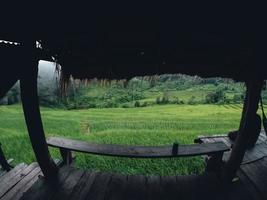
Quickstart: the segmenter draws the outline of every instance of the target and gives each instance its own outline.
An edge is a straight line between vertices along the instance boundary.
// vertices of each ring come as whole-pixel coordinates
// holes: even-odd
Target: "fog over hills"
[[[40,98],[41,103],[47,104],[47,102],[54,101],[55,97],[56,98],[58,86],[58,74],[55,70],[55,63],[40,60],[38,68],[39,68],[38,73],[38,91]],[[6,96],[1,99],[0,100],[0,105],[2,104],[6,105],[7,104],[11,104],[15,103],[20,102],[20,95],[19,80],[7,94]]]
[[[39,66],[38,77],[41,78],[42,81],[49,81],[54,80],[56,79],[58,75],[55,71],[55,63],[50,62],[46,61],[41,61],[43,60],[39,61]]]

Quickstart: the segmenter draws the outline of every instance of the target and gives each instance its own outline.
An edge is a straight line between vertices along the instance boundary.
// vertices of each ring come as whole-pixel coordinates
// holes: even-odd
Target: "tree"
[[[140,107],[140,102],[138,101],[136,101],[134,105],[134,107]]]
[[[223,90],[219,89],[219,90],[214,91],[216,92],[211,92],[206,95],[205,102],[208,103],[215,103],[224,102],[225,100],[225,94]]]

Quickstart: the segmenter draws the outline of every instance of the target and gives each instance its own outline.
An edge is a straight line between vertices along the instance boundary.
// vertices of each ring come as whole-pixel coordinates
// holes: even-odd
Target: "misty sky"
[[[55,78],[55,63],[41,60],[40,62],[39,60],[39,69],[38,76],[39,76],[43,79],[51,79]]]

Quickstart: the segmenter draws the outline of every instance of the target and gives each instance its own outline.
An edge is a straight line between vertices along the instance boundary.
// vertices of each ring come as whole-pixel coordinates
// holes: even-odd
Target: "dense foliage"
[[[71,80],[66,96],[61,101],[68,109],[87,108],[100,108],[123,107],[144,107],[159,104],[157,105],[174,104],[187,104],[191,105],[198,104],[219,104],[240,103],[243,101],[244,93],[244,85],[241,83],[236,83],[232,80],[219,78],[213,78],[203,79],[197,76],[190,76],[177,74],[175,75],[165,75],[150,77],[136,77],[128,81],[110,81],[93,79],[89,82],[85,81],[77,81]]]
[[[42,106],[67,108],[68,109],[95,108],[134,107],[144,107],[159,104],[157,105],[174,104],[187,104],[191,105],[198,104],[219,104],[242,103],[244,98],[244,92],[245,88],[243,83],[237,83],[230,79],[214,78],[210,78],[204,79],[197,76],[189,76],[180,74],[170,75],[166,75],[147,77],[136,77],[128,81],[122,80],[99,80],[95,79],[88,81],[70,80],[69,85],[65,96],[61,96],[58,84],[56,80],[48,81],[39,76],[39,90],[40,102]],[[0,104],[13,104],[19,102],[20,100],[19,84],[16,84],[0,102]],[[267,92],[263,91],[263,100],[267,99]]]

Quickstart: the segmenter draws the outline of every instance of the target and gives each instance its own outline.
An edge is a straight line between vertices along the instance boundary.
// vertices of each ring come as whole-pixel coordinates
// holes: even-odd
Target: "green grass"
[[[46,108],[41,109],[46,136],[60,136],[99,143],[123,144],[144,145],[155,145],[172,144],[175,140],[182,144],[190,144],[199,135],[203,135],[222,134],[234,129],[238,129],[242,105],[175,105],[157,106],[138,108],[114,108],[100,109],[78,110],[58,110]],[[126,174],[158,174],[162,175],[185,174],[194,174],[201,173],[204,168],[202,157],[186,158],[146,159],[140,159],[118,158],[77,153],[77,167],[106,171],[118,172]],[[35,160],[28,137],[21,107],[19,104],[12,106],[0,106],[0,141],[7,158],[15,158],[15,163],[25,162],[30,163]],[[53,158],[59,158],[58,150],[50,148]]]

